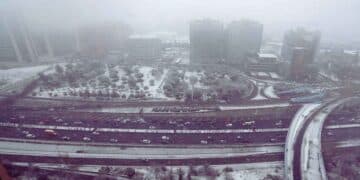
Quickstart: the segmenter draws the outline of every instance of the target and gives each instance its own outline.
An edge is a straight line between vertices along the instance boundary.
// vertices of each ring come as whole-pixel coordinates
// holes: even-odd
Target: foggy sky
[[[135,32],[142,33],[157,31],[175,31],[183,35],[187,35],[188,29],[188,22],[193,19],[212,18],[226,22],[243,18],[256,20],[264,24],[265,37],[277,38],[281,38],[285,30],[299,26],[322,31],[322,40],[347,42],[360,41],[360,21],[358,20],[360,16],[360,0],[10,0],[12,1],[1,0],[0,4],[2,13],[17,12],[21,12],[26,18],[31,26],[38,28],[63,29],[72,28],[86,24],[106,21],[115,22],[124,22],[130,25]]]

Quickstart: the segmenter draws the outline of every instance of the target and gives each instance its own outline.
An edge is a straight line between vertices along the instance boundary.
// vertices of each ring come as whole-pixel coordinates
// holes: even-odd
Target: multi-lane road
[[[126,165],[142,165],[157,164],[172,165],[201,164],[228,164],[258,162],[283,161],[285,156],[285,169],[288,179],[296,179],[303,177],[314,177],[314,166],[322,166],[319,155],[315,158],[314,153],[321,154],[321,135],[318,130],[322,128],[324,120],[333,108],[337,107],[338,103],[308,104],[303,105],[281,104],[270,105],[222,106],[215,112],[189,112],[185,113],[177,112],[154,112],[150,109],[142,113],[91,111],[80,111],[57,109],[49,111],[45,110],[12,110],[0,116],[0,155],[2,159],[7,159],[12,162],[25,162],[71,164]],[[339,132],[339,138],[326,142],[339,147],[348,141],[345,129],[357,129],[360,125],[355,123],[331,124],[325,123],[324,128],[325,135],[334,131]],[[323,177],[325,173],[318,173]],[[226,116],[227,112],[232,116]],[[311,164],[311,167],[303,165]]]

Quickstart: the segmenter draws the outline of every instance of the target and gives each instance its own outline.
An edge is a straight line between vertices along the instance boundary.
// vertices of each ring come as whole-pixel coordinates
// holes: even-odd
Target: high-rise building
[[[103,57],[107,55],[111,51],[121,51],[125,49],[125,43],[130,33],[130,29],[127,25],[120,23],[104,23],[100,24],[97,24],[80,27],[76,36],[74,45],[79,49],[81,54],[85,56],[98,57]]]
[[[193,63],[212,63],[220,61],[223,59],[224,49],[224,32],[223,25],[221,22],[214,20],[207,19],[205,20],[200,20],[194,21],[190,23],[190,61]]]
[[[289,61],[292,59],[293,55],[292,55],[294,48],[299,47],[300,47],[304,48],[307,54],[305,55],[304,59],[306,64],[313,63],[315,56],[317,52],[320,41],[320,32],[316,31],[308,31],[299,28],[295,30],[291,30],[285,33],[283,41],[283,45],[281,51],[281,55],[284,60],[288,60]]]
[[[226,56],[227,62],[232,63],[239,63],[243,62],[249,56],[255,56],[259,52],[261,45],[262,39],[263,25],[254,21],[246,20],[240,21],[235,21],[229,24],[226,30]]]
[[[160,39],[156,38],[138,37],[130,37],[127,43],[127,47],[128,59],[132,61],[147,61],[152,60],[159,59],[161,55],[161,43]]]
[[[290,78],[293,80],[300,80],[304,78],[305,76],[305,71],[306,59],[309,53],[309,50],[304,48],[305,47],[293,47],[291,56],[292,54],[290,65]]]
[[[297,29],[286,32],[283,41],[283,45],[281,51],[281,55],[283,59],[290,62],[290,78],[294,80],[299,80],[303,79],[306,75],[306,70],[307,66],[313,63],[317,52],[320,41],[320,32],[316,31],[312,32],[313,31],[307,31],[303,29]]]
[[[28,29],[24,20],[21,16],[16,15],[8,15],[2,17],[0,24],[0,57],[1,61],[8,61],[15,62],[13,61],[22,62],[27,62],[36,61],[38,56],[36,47],[34,43],[33,39]]]

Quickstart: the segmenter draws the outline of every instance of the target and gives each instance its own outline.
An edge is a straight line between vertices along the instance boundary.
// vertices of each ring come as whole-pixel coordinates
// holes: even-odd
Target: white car
[[[93,131],[92,134],[97,135],[101,134],[97,131]]]
[[[232,127],[234,125],[232,123],[228,123],[227,122],[226,127]]]
[[[245,121],[247,122],[243,122],[242,125],[245,126],[250,126],[255,124],[255,121]]]
[[[83,141],[87,141],[85,142],[91,141],[91,138],[87,137],[83,137]]]
[[[151,142],[151,140],[147,139],[143,139],[142,142],[144,144],[150,144]]]
[[[201,140],[200,143],[203,144],[208,144],[208,141],[206,140]]]
[[[243,137],[239,135],[235,138],[238,140],[241,140],[242,138]]]
[[[111,138],[110,141],[110,142],[117,143],[118,141],[118,139]]]
[[[71,138],[67,136],[63,136],[62,139],[62,140],[67,141],[71,140],[69,139]]]
[[[283,122],[281,120],[277,122],[274,124],[278,127],[283,125]]]
[[[171,139],[167,136],[162,136],[161,139],[164,140],[168,140]]]
[[[37,137],[33,134],[29,133],[30,134],[26,134],[26,138],[32,139]]]

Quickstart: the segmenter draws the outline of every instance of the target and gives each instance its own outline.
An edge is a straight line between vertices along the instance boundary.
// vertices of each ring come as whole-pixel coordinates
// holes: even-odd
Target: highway
[[[302,173],[301,174],[303,179],[318,179],[327,180],[327,174],[325,168],[324,161],[322,153],[322,146],[321,141],[323,125],[325,121],[328,116],[334,109],[340,105],[353,100],[357,98],[345,98],[340,100],[339,100],[328,105],[324,108],[319,111],[312,119],[312,120],[306,129],[302,142],[301,151],[301,165],[302,163],[301,169]]]
[[[289,130],[287,134],[285,145],[285,172],[286,178],[290,180],[294,178],[293,169],[295,147],[295,140],[299,135],[301,128],[304,124],[306,120],[314,111],[320,107],[320,104],[306,104],[296,113],[291,123]]]
[[[344,103],[348,101],[352,101],[357,98],[342,98],[328,101],[315,108],[311,113],[307,113],[301,121],[305,121],[302,123],[298,123],[297,128],[292,127],[292,125],[297,123],[296,118],[292,123],[287,138],[285,147],[286,151],[285,156],[285,160],[287,175],[287,179],[327,179],[326,171],[324,165],[321,149],[321,134],[323,127],[324,122],[326,118],[335,108]],[[333,129],[337,127],[332,126],[328,126],[324,129]],[[296,129],[298,129],[298,136],[291,136],[291,134],[296,134]],[[336,126],[339,128],[346,128],[343,126]]]
[[[299,179],[299,177],[311,177],[326,176],[323,171],[316,172],[317,167],[323,168],[321,149],[321,130],[324,125],[324,132],[333,131],[339,132],[339,138],[335,138],[327,143],[335,143],[337,148],[344,148],[349,140],[346,134],[347,130],[359,128],[360,124],[351,122],[334,124],[323,124],[328,114],[342,102],[347,100],[317,104],[291,105],[287,103],[275,103],[274,106],[267,104],[260,105],[220,106],[220,116],[216,113],[209,112],[195,113],[174,113],[178,115],[173,117],[173,113],[163,113],[145,112],[144,114],[134,113],[82,112],[70,110],[12,110],[0,115],[0,158],[15,162],[57,163],[115,165],[139,165],[160,164],[164,165],[209,164],[227,164],[257,162],[283,161],[285,156],[285,170],[287,179]],[[56,134],[46,133],[46,130],[53,130]],[[280,109],[280,111],[270,115],[270,113]],[[224,116],[228,111],[232,116]],[[260,112],[269,112],[264,115]]]

